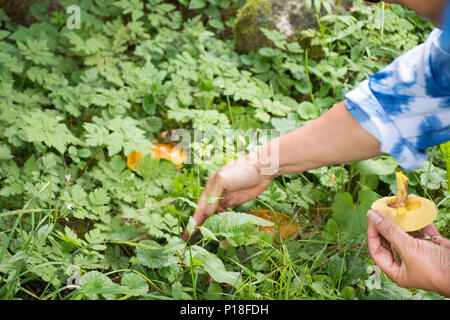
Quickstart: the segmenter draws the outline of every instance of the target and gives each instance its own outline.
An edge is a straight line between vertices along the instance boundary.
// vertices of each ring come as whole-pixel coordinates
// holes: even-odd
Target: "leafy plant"
[[[318,14],[323,6],[327,15],[319,16],[320,30],[302,30],[297,41],[288,42],[275,30],[262,30],[273,45],[247,55],[234,53],[230,32],[236,10],[246,3],[239,0],[183,0],[167,2],[160,0],[93,0],[76,2],[82,12],[81,29],[70,30],[66,25],[66,9],[73,1],[60,1],[64,10],[49,12],[44,2],[31,6],[30,13],[38,21],[27,27],[11,20],[0,8],[0,297],[7,299],[332,299],[441,299],[438,295],[400,288],[381,274],[368,256],[364,241],[366,212],[376,197],[392,194],[395,186],[392,174],[397,166],[391,158],[385,157],[318,169],[276,179],[258,198],[237,208],[210,217],[200,229],[199,236],[187,244],[179,239],[182,231],[193,226],[191,218],[208,176],[224,163],[249,151],[251,145],[237,151],[234,143],[227,141],[215,152],[218,137],[230,135],[231,129],[275,129],[284,134],[316,118],[338,101],[359,82],[420,42],[431,30],[432,26],[401,6],[386,7],[384,26],[378,25],[380,8],[354,1],[354,10],[343,15],[333,14],[325,1],[306,1]],[[448,152],[442,145],[443,158],[435,147],[428,162],[421,168],[408,174],[411,191],[434,200],[441,210],[435,226],[445,235],[448,219],[448,177],[445,172]],[[166,160],[153,159],[149,147],[181,127],[193,137],[196,128],[211,133],[188,144],[191,150],[206,156],[177,170],[174,164]],[[302,226],[297,239],[276,243],[270,235],[256,228],[271,223],[245,213],[255,208],[283,211]],[[126,158],[133,150],[143,152],[134,172],[127,166]]]

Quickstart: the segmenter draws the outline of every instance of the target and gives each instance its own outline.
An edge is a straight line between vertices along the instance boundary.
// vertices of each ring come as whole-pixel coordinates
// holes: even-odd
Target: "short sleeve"
[[[405,171],[410,171],[422,166],[428,155],[425,148],[443,143],[450,140],[450,43],[449,32],[434,29],[425,42],[401,56],[388,66],[361,83],[356,89],[346,94],[345,99],[345,104],[350,113],[354,116],[361,126],[379,141],[381,145],[380,151],[392,156]]]

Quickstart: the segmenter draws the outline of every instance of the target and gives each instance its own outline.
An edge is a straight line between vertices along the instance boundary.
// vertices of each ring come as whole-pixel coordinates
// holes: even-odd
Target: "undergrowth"
[[[81,29],[67,29],[65,11],[48,13],[44,4],[31,6],[31,15],[38,21],[27,28],[13,21],[0,9],[0,295],[4,299],[439,299],[439,295],[430,292],[400,288],[378,269],[368,256],[365,236],[367,211],[374,199],[394,193],[396,163],[388,156],[356,163],[325,167],[276,179],[258,199],[210,218],[193,243],[187,244],[180,239],[181,232],[188,225],[207,177],[229,159],[211,151],[211,158],[176,169],[174,164],[165,160],[153,160],[148,149],[152,142],[162,140],[160,133],[182,128],[191,134],[200,127],[222,135],[229,129],[276,129],[284,133],[317,118],[363,80],[424,40],[433,27],[409,11],[398,6],[386,7],[384,25],[380,24],[381,8],[355,1],[352,10],[343,15],[330,14],[319,18],[320,30],[301,30],[302,44],[288,42],[275,30],[262,30],[273,45],[246,55],[235,53],[230,31],[236,11],[246,2],[233,0],[118,0],[62,1],[63,8],[77,3],[82,11]],[[410,192],[431,199],[438,205],[439,214],[435,224],[443,236],[450,236],[448,225],[450,204],[444,159],[439,148],[430,148],[430,157],[423,167],[407,174],[410,180]],[[257,229],[264,221],[244,213],[253,208],[280,210],[299,221],[301,231],[281,243],[275,242],[271,236]],[[142,150],[141,168],[134,172],[127,166],[126,158],[132,150]],[[212,144],[211,135],[191,144],[195,151]],[[230,144],[222,146],[235,159],[238,155]]]

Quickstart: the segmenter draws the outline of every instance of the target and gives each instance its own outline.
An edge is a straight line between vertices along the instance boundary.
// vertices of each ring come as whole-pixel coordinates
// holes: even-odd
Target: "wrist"
[[[265,144],[256,150],[248,154],[248,159],[249,163],[263,179],[272,179],[277,177],[281,175],[280,161],[279,157],[280,153],[277,147],[279,145],[275,139]]]

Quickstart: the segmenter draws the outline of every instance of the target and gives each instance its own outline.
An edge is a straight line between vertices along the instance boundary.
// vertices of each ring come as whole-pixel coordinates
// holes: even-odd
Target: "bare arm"
[[[272,148],[271,144],[279,143],[279,168],[274,176],[299,172],[328,165],[338,164],[357,161],[370,158],[381,155],[379,141],[377,140],[359,125],[355,118],[348,112],[343,101],[333,107],[317,119],[305,126],[297,129],[287,134],[268,142],[256,151],[258,160],[256,164],[257,169],[266,168],[271,164],[265,163],[268,157],[273,156],[272,151],[277,148]]]
[[[359,125],[359,124],[348,111],[342,101],[333,107],[317,119],[302,127],[270,141],[255,151],[225,165],[209,178],[198,204],[199,208],[195,212],[193,216],[198,227],[213,213],[224,211],[229,207],[239,205],[249,201],[261,194],[270,184],[272,178],[280,175],[294,173],[329,165],[351,162],[370,158],[381,155],[379,142]],[[182,239],[187,240],[192,236],[185,230]],[[207,200],[216,197],[221,199],[217,202],[212,202]]]

